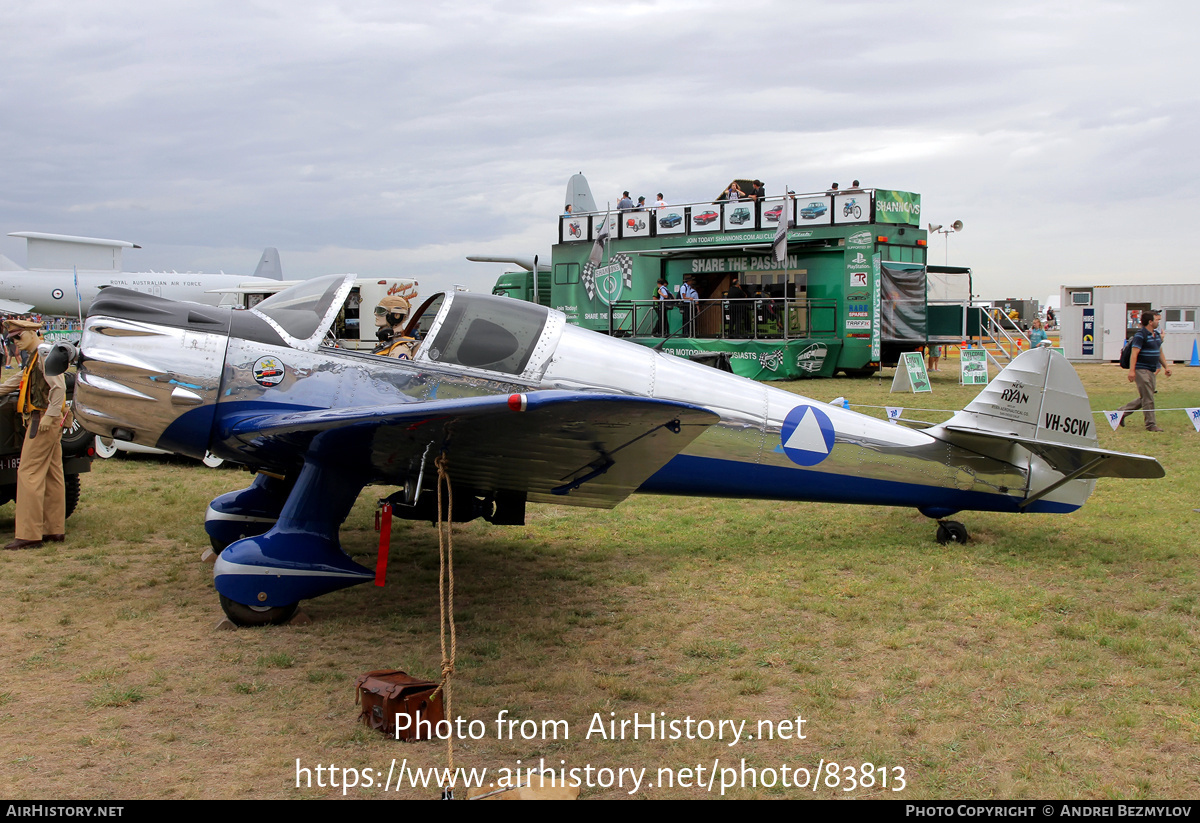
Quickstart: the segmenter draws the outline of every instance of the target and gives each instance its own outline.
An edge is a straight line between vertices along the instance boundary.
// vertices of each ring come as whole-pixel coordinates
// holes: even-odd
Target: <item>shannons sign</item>
[[[875,190],[875,223],[883,223],[920,225],[920,194],[899,191]]]

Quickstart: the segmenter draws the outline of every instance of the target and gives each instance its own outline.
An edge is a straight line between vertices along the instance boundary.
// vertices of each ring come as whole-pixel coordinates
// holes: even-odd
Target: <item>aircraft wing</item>
[[[376,482],[399,482],[413,477],[425,455],[426,481],[435,476],[434,459],[444,452],[452,482],[477,489],[526,492],[529,500],[609,508],[619,503],[720,417],[713,412],[692,404],[628,396],[541,390],[533,393],[422,401],[384,406],[246,415],[226,422],[219,436],[261,459],[281,464],[298,459],[359,467]]]
[[[0,312],[16,314],[24,314],[29,312],[34,308],[33,304],[30,304],[17,301],[0,299]]]

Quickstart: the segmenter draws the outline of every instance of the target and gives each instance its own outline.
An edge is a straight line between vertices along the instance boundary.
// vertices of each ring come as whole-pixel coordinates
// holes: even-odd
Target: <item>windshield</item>
[[[264,300],[250,311],[266,320],[295,348],[315,350],[353,284],[355,275],[338,274],[321,277],[299,283]]]
[[[517,375],[524,371],[547,322],[548,311],[542,306],[512,299],[462,293],[456,293],[435,337],[425,348],[426,355],[430,360]]]

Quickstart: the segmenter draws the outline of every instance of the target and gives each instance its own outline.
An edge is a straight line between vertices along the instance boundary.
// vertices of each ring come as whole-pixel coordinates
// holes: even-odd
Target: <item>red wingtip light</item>
[[[525,411],[527,407],[527,396],[524,394],[512,394],[508,399],[508,405],[511,410],[516,411]]]

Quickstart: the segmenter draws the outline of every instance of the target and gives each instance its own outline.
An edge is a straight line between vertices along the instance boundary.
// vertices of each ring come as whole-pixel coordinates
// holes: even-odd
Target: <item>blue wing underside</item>
[[[618,395],[545,391],[525,394],[524,411],[512,408],[509,395],[426,401],[362,408],[241,414],[225,420],[219,439],[257,464],[287,469],[303,461],[334,465],[357,472],[369,483],[401,484],[419,474],[422,460],[426,460],[426,485],[432,485],[434,458],[444,454],[452,481],[483,491],[524,492],[529,500],[598,507],[614,507],[718,419],[715,413],[690,404]]]

